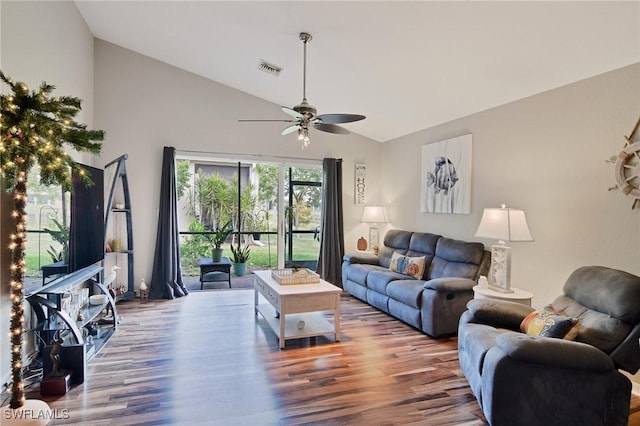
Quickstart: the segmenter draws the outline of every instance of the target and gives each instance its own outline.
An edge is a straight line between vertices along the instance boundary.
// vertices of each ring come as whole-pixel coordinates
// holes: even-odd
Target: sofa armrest
[[[532,307],[513,302],[482,298],[484,299],[474,299],[468,302],[467,307],[469,314],[467,317],[468,322],[490,325],[495,327],[508,329],[516,331],[520,331],[520,325],[524,318],[530,313],[534,311]]]
[[[349,253],[344,255],[343,260],[350,263],[355,264],[364,264],[379,265],[379,256],[372,253]]]
[[[605,353],[590,345],[583,343],[554,338],[532,336],[522,333],[504,333],[496,337],[496,343],[506,355],[515,360],[561,368],[597,372],[605,372],[614,370],[613,361]]]
[[[439,291],[463,291],[472,290],[476,283],[476,282],[470,279],[462,278],[438,278],[429,280],[424,283],[424,288]]]

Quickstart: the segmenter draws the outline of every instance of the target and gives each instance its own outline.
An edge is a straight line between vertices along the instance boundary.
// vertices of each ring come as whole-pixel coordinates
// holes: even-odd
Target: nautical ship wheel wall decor
[[[629,137],[626,137],[626,142],[624,147],[620,153],[616,156],[611,157],[610,162],[614,163],[614,170],[616,185],[610,188],[610,190],[619,189],[626,195],[634,198],[632,209],[640,206],[640,141],[633,142],[640,124],[640,117]]]

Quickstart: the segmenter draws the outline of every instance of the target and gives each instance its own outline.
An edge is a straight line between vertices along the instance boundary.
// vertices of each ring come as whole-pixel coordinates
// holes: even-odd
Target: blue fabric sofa
[[[399,230],[391,230],[386,233],[383,246],[377,255],[370,253],[352,253],[344,256],[342,268],[342,281],[344,290],[354,296],[420,330],[433,337],[456,335],[459,318],[466,309],[467,302],[473,299],[473,289],[480,275],[486,275],[490,265],[490,252],[486,251],[483,244],[475,242],[467,242],[446,238],[439,235]],[[426,264],[421,280],[389,269],[394,252],[411,257],[425,257]]]
[[[521,426],[538,425],[553,426],[588,425],[627,426],[632,383],[618,369],[634,374],[640,367],[640,277],[621,271],[600,266],[587,266],[576,269],[566,281],[561,295],[543,310],[559,319],[545,317],[543,329],[552,330],[553,325],[567,320],[576,321],[574,341],[558,336],[532,335],[520,331],[523,320],[539,313],[532,308],[511,302],[483,299],[472,300],[460,320],[458,339],[459,363],[486,418],[492,426]]]

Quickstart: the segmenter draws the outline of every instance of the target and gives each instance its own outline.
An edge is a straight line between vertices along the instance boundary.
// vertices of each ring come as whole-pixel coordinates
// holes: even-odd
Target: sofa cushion
[[[454,277],[475,279],[478,269],[483,257],[484,251],[484,245],[481,243],[473,243],[455,240],[444,237],[442,237],[437,241],[436,254],[432,262],[431,268],[428,272],[427,279],[446,277]]]
[[[365,286],[367,281],[367,276],[371,271],[376,270],[386,271],[386,268],[374,265],[362,264],[351,264],[342,270],[346,273],[344,278],[357,283],[361,285]]]
[[[631,330],[632,326],[627,323],[603,313],[588,309],[569,297],[562,295],[555,299],[551,306],[559,313],[566,316],[578,318],[576,341],[589,344],[598,348],[606,353],[610,353],[614,349],[621,343]]]
[[[416,279],[421,279],[424,273],[426,260],[425,256],[415,257],[404,256],[396,252],[394,252],[391,258],[389,269],[394,272],[398,272],[405,275],[408,275]]]
[[[384,246],[379,249],[379,264],[387,269],[390,263],[392,254],[395,252],[406,254],[408,250],[411,237],[413,232],[398,230],[390,230],[385,234],[384,241]]]
[[[409,306],[419,309],[421,304],[421,296],[424,289],[424,281],[416,280],[397,280],[389,283],[386,289],[387,293],[390,298],[401,302]]]
[[[563,288],[563,293],[588,309],[604,313],[622,321],[633,324],[640,322],[640,277],[631,274],[623,271],[597,266],[587,266],[576,269],[568,278]]]
[[[532,336],[537,336],[566,339],[571,340],[576,337],[577,332],[576,325],[579,319],[563,316],[558,314],[549,309],[545,309],[541,311],[535,311],[529,314],[522,322],[520,328],[522,332]]]
[[[367,287],[372,290],[385,295],[387,294],[387,286],[391,281],[396,280],[404,280],[408,277],[406,275],[384,269],[379,270],[373,270],[368,274],[367,279]]]
[[[414,257],[419,256],[425,256],[426,260],[426,270],[428,270],[435,255],[438,240],[441,236],[429,233],[421,233],[417,232],[412,235],[406,255]]]

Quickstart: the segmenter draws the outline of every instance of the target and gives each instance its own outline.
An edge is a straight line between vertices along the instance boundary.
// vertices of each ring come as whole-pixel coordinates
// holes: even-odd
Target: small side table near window
[[[531,306],[532,293],[524,290],[512,287],[513,292],[507,293],[496,291],[486,287],[483,288],[477,285],[473,287],[474,293],[474,298],[479,299],[484,298],[514,302],[526,305]]]
[[[209,257],[202,257],[199,259],[201,291],[202,290],[205,282],[211,282],[228,281],[229,288],[231,288],[231,277],[230,273],[231,265],[230,260],[226,257],[222,257],[221,262],[215,262]],[[223,280],[219,279],[223,277]]]

